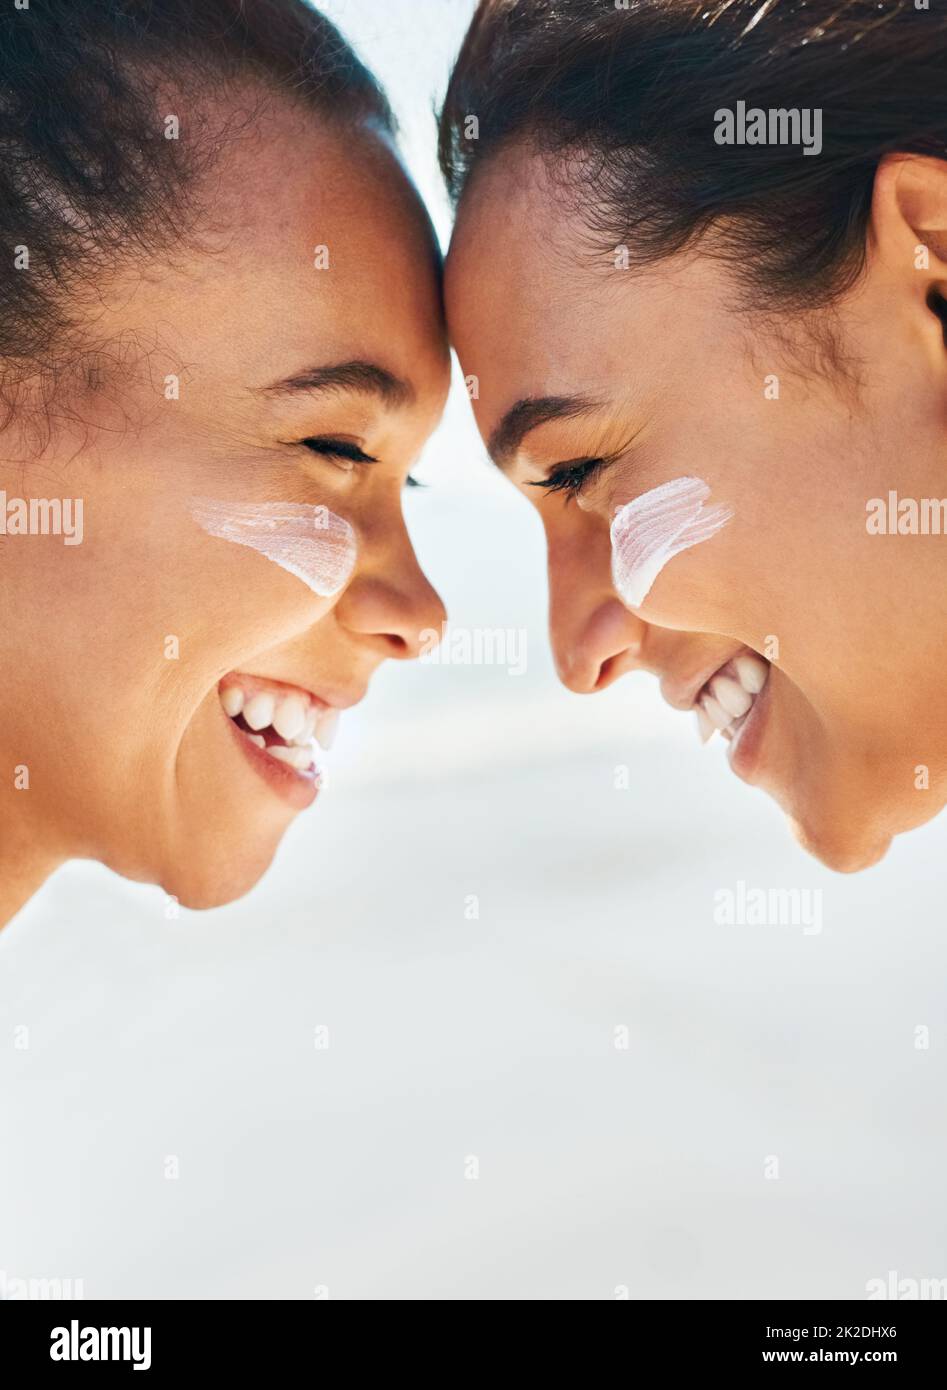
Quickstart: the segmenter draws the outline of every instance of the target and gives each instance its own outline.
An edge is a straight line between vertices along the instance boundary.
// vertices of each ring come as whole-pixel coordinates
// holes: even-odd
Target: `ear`
[[[897,297],[909,296],[909,304],[923,313],[922,329],[942,356],[947,337],[947,160],[919,155],[895,154],[884,157],[876,171],[871,210],[871,247],[873,256],[883,267]]]

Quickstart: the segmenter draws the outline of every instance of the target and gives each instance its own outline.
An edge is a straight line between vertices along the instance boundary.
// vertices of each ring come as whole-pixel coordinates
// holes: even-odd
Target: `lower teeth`
[[[313,758],[310,751],[302,747],[294,748],[283,745],[272,745],[267,748],[268,753],[278,761],[282,762],[294,768],[298,771],[309,771],[313,765]]]
[[[275,760],[292,767],[300,773],[314,770],[315,759],[312,745],[290,745],[283,743],[275,743],[268,745],[262,733],[250,731],[242,727],[236,720],[232,720],[246,737],[257,747],[264,750]]]

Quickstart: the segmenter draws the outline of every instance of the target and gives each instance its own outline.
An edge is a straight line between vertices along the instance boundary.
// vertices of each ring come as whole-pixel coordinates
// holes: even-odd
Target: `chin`
[[[265,859],[230,865],[201,865],[189,866],[161,879],[160,885],[164,892],[175,899],[182,907],[192,910],[204,910],[224,906],[239,900],[252,890],[268,870],[275,854],[275,849]]]
[[[859,827],[858,833],[842,831],[835,827],[814,826],[791,816],[789,822],[795,838],[802,848],[828,868],[838,873],[853,874],[872,867],[884,858],[892,842],[892,836],[872,834]]]
[[[196,882],[189,880],[185,885],[161,884],[162,888],[169,896],[173,896],[182,908],[195,911],[201,911],[226,906],[237,901],[248,894],[265,874],[265,868],[257,873],[227,880],[210,877]]]
[[[205,910],[228,905],[246,896],[257,884],[272,865],[282,834],[262,844],[249,837],[244,838],[235,833],[229,848],[218,839],[211,845],[200,846],[197,836],[193,837],[187,849],[174,855],[165,864],[131,868],[128,863],[106,862],[107,867],[124,878],[155,885],[182,907],[192,910]]]

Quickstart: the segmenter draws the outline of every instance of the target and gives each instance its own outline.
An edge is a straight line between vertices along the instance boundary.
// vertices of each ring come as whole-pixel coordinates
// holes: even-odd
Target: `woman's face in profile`
[[[51,857],[95,857],[127,877],[157,882],[187,905],[205,906],[235,898],[259,878],[292,818],[314,799],[319,779],[304,750],[314,730],[327,743],[336,712],[360,700],[382,660],[415,656],[419,630],[441,626],[442,605],[416,564],[400,506],[410,469],[442,410],[449,380],[434,247],[426,216],[385,139],[369,128],[337,130],[327,121],[276,106],[215,163],[207,178],[207,216],[198,243],[172,246],[104,285],[94,315],[96,337],[109,347],[89,360],[90,390],[7,430],[0,479],[7,496],[82,499],[83,543],[67,547],[62,536],[6,536],[3,666],[7,698],[3,746],[9,763],[29,770],[12,833],[48,845]],[[325,524],[326,536],[302,536],[293,519]]]
[[[880,858],[894,834],[931,818],[947,795],[938,781],[947,762],[947,691],[930,650],[943,641],[942,536],[873,535],[866,524],[871,498],[944,496],[944,336],[914,264],[919,236],[899,201],[896,168],[878,177],[867,272],[842,302],[803,321],[737,311],[734,273],[709,255],[681,254],[647,269],[621,270],[620,255],[605,268],[589,254],[588,229],[551,188],[538,159],[514,147],[498,153],[479,169],[462,199],[445,277],[449,326],[472,391],[478,425],[498,464],[539,512],[548,540],[552,640],[560,675],[573,690],[594,691],[635,666],[655,671],[671,704],[689,711],[714,688],[715,673],[762,672],[759,657],[770,659],[769,677],[728,749],[733,770],[783,804],[806,847],[836,869],[857,870]],[[613,577],[611,528],[616,512],[655,489],[699,479],[726,522],[670,558],[632,607],[620,600]],[[947,206],[943,188],[925,206]],[[720,689],[743,707],[731,684]]]

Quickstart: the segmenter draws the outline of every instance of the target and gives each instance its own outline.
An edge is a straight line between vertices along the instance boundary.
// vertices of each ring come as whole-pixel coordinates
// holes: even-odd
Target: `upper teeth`
[[[259,731],[273,724],[276,701],[272,695],[265,693],[260,693],[251,697],[246,703],[242,711],[244,720],[252,730]]]
[[[229,717],[234,718],[242,712],[245,698],[243,690],[238,686],[229,686],[220,693],[221,702],[225,712]]]
[[[752,695],[758,694],[764,687],[768,675],[769,665],[763,658],[749,653],[745,653],[735,658],[733,663],[737,676],[743,688]]]
[[[733,718],[738,718],[747,712],[753,703],[753,695],[749,693],[735,680],[725,675],[718,675],[711,681],[711,688],[714,699],[722,706],[723,710]]]
[[[763,658],[751,653],[743,653],[722,667],[702,690],[697,704],[698,730],[702,742],[706,742],[718,730],[731,738],[750,710],[757,696],[765,685],[770,666]]]
[[[242,715],[245,725],[254,732],[249,736],[257,746],[267,747],[261,731],[271,726],[284,744],[271,744],[266,748],[270,755],[301,770],[313,763],[312,741],[314,737],[323,748],[331,747],[339,715],[339,710],[317,705],[303,691],[247,691],[238,683],[232,681],[218,693],[225,713],[233,720]]]
[[[304,728],[309,710],[309,702],[301,695],[290,694],[277,705],[271,721],[277,733],[288,742],[294,740]]]

